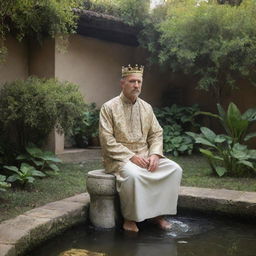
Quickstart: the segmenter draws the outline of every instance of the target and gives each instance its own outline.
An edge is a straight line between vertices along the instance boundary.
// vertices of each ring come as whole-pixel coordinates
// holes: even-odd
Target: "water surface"
[[[236,219],[210,219],[199,217],[177,217],[168,219],[173,223],[173,229],[169,232],[160,230],[155,226],[147,222],[145,222],[139,225],[140,231],[138,234],[124,231],[119,229],[109,231],[103,230],[97,230],[90,226],[85,224],[75,227],[67,231],[42,245],[25,256],[57,256],[62,252],[74,248],[106,253],[109,256],[256,256],[256,223],[244,223]]]

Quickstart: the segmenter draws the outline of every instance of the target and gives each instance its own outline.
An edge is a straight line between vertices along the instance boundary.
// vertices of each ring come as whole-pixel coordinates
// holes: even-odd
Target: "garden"
[[[212,188],[222,188],[256,192],[256,156],[255,141],[256,105],[243,109],[235,102],[225,102],[226,95],[232,95],[235,91],[244,89],[241,85],[242,80],[254,87],[256,83],[256,29],[256,2],[252,0],[236,1],[181,1],[171,0],[150,10],[150,1],[121,0],[103,1],[99,0],[75,1],[53,1],[19,1],[1,2],[1,20],[0,31],[1,37],[0,54],[1,62],[5,61],[8,52],[3,43],[7,34],[11,31],[20,42],[25,38],[34,37],[40,40],[47,36],[61,38],[64,49],[67,42],[66,36],[75,33],[80,10],[84,9],[119,17],[123,22],[137,28],[139,45],[148,51],[148,65],[157,65],[168,72],[192,76],[196,79],[197,90],[208,92],[208,97],[215,99],[215,112],[208,112],[198,104],[188,105],[168,104],[154,109],[155,114],[163,129],[164,151],[166,156],[180,164],[184,169],[182,185]],[[85,148],[93,144],[93,140],[98,137],[99,107],[94,103],[85,103],[78,86],[70,82],[33,77],[27,79],[8,82],[0,86],[0,206],[1,212],[0,221],[13,217],[40,205],[86,191],[85,179],[88,171],[102,167],[101,161],[91,161],[79,163],[62,163],[60,159],[51,152],[44,150],[46,139],[52,130],[69,137],[75,147]],[[210,127],[209,123],[216,125]]]

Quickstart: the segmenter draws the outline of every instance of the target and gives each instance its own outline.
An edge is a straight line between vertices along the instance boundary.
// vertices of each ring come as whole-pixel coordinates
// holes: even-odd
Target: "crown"
[[[139,74],[143,75],[144,68],[145,67],[141,65],[140,68],[137,63],[135,66],[136,67],[131,67],[130,63],[127,67],[123,66],[122,67],[122,77],[128,76],[128,75],[136,73]]]

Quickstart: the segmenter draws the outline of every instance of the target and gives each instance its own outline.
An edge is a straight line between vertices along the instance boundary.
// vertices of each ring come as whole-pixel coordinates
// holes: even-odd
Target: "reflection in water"
[[[256,228],[255,224],[247,225],[231,219],[222,221],[218,220],[209,220],[197,217],[178,217],[169,219],[174,228],[170,231],[163,231],[146,222],[139,224],[140,233],[125,232],[120,229],[108,231],[106,230],[97,230],[89,226],[81,225],[68,231],[52,240],[44,244],[25,256],[57,256],[62,252],[73,248],[77,248],[105,254],[109,256],[206,256],[255,256],[256,246]]]
[[[65,251],[59,254],[59,256],[107,256],[106,254],[102,253],[94,252],[82,249],[71,249],[66,251]]]

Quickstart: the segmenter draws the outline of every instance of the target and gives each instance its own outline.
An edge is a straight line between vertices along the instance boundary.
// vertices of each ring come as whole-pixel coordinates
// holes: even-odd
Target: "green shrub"
[[[237,142],[239,143],[243,143],[254,137],[256,137],[256,132],[253,132],[249,133],[249,130],[256,121],[256,108],[251,108],[246,111],[242,114],[241,113],[237,106],[232,102],[231,102],[228,107],[227,111],[225,113],[225,111],[220,104],[217,104],[218,114],[214,114],[207,112],[199,112],[196,114],[202,114],[217,118],[219,119],[223,127],[228,135],[231,136],[233,144]]]
[[[201,127],[201,134],[196,134],[191,132],[187,132],[187,134],[194,138],[196,143],[203,145],[206,148],[200,148],[200,151],[207,159],[213,172],[214,173],[220,176],[226,175],[233,176],[243,176],[251,173],[255,175],[256,173],[256,150],[247,149],[249,148],[245,145],[242,145],[238,143],[233,144],[233,138],[229,136],[221,134],[217,135],[211,130],[205,127]]]
[[[31,77],[25,80],[20,80],[10,83],[4,84],[0,91],[0,128],[3,132],[0,136],[4,139],[8,138],[9,141],[15,141],[18,151],[25,151],[25,147],[31,142],[40,147],[50,132],[55,128],[56,126],[59,132],[63,132],[69,134],[74,123],[74,120],[82,114],[84,104],[82,96],[77,86],[68,82],[61,82],[55,79],[40,79],[35,77]]]
[[[92,137],[97,137],[99,132],[99,109],[96,108],[96,104],[95,103],[91,103],[91,104],[86,105],[82,115],[80,118],[76,119],[75,123],[72,130],[73,137],[76,143],[76,146],[81,147],[87,147],[90,143],[90,139],[91,141]]]
[[[175,124],[171,125],[165,125],[163,128],[163,134],[164,148],[164,152],[172,155],[177,156],[180,154],[187,154],[191,155],[194,147],[194,143],[192,139],[187,135],[186,135],[181,127],[182,126],[176,125],[178,124]]]
[[[200,148],[200,152],[206,157],[214,173],[218,174],[220,176],[226,175],[235,176],[242,176],[249,173],[256,174],[256,150],[248,149],[248,146],[241,144],[256,136],[256,132],[248,133],[252,124],[256,122],[256,108],[251,108],[249,109],[242,114],[234,103],[231,102],[226,112],[219,103],[217,107],[219,115],[208,112],[197,112],[196,115],[201,114],[211,116],[218,119],[227,133],[218,135],[206,127],[201,127],[201,134],[197,134],[192,132],[187,132],[188,135],[194,138],[195,142],[204,146],[204,148]]]
[[[171,107],[155,108],[154,111],[158,120],[160,124],[163,128],[163,132],[164,152],[177,156],[180,154],[192,154],[194,147],[194,141],[184,132],[194,130],[192,131],[197,131],[200,127],[198,118],[194,115],[199,111],[199,106],[195,104],[189,107],[179,106],[174,103]]]

